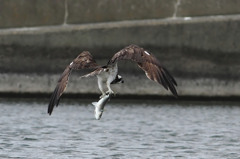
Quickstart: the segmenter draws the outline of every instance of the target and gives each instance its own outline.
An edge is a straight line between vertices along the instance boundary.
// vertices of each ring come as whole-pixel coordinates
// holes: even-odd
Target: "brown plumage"
[[[67,86],[69,77],[70,74],[73,69],[78,70],[83,69],[87,69],[98,68],[99,66],[95,61],[92,56],[88,51],[83,51],[85,52],[80,53],[78,57],[73,60],[66,68],[62,74],[58,81],[58,83],[51,97],[50,102],[48,108],[48,112],[50,116],[52,112],[54,107],[54,106],[58,106],[60,99],[61,96],[65,90]]]
[[[136,62],[140,68],[144,71],[146,75],[149,79],[154,81],[162,85],[163,85],[164,88],[168,90],[169,89],[173,94],[176,98],[178,96],[175,86],[177,86],[177,84],[175,80],[167,70],[167,69],[163,67],[154,55],[150,53],[136,45],[131,45],[127,47],[126,47],[115,54],[108,63],[109,65],[117,62],[120,60],[130,60]]]
[[[105,83],[108,89],[107,93],[115,93],[110,89],[110,84],[119,83],[124,83],[120,75],[118,75],[118,69],[117,65],[118,61],[123,60],[130,60],[136,62],[138,65],[145,73],[148,78],[162,85],[165,89],[169,89],[176,98],[178,95],[176,89],[177,84],[175,80],[167,70],[167,69],[162,66],[155,56],[143,49],[136,45],[131,45],[126,47],[118,52],[111,58],[106,66],[99,66],[95,61],[90,53],[86,51],[83,52],[67,66],[58,81],[58,83],[51,97],[48,109],[49,116],[52,113],[54,106],[58,106],[60,98],[62,94],[66,88],[68,81],[69,76],[73,68],[77,70],[85,69],[89,69],[87,68],[95,69],[94,71],[83,76],[82,77],[98,76],[98,84],[99,88],[102,93],[102,98],[106,94],[103,88],[103,86]]]

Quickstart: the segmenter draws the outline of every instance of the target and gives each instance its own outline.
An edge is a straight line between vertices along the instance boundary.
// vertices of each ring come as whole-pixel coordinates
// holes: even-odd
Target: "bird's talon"
[[[108,91],[106,92],[107,96],[109,94],[113,95],[111,94],[115,95],[116,94],[112,91]]]
[[[102,94],[99,98],[101,99],[102,98],[107,94]]]

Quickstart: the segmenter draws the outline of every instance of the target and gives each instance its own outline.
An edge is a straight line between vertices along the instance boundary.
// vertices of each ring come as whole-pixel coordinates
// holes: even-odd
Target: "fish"
[[[92,102],[92,105],[96,106],[95,107],[95,117],[97,120],[101,120],[100,119],[103,113],[104,109],[104,107],[108,101],[109,101],[113,94],[111,93],[107,94],[106,94],[97,102]]]

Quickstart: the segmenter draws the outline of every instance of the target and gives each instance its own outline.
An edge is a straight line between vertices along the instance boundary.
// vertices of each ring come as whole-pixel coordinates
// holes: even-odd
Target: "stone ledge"
[[[240,95],[240,82],[237,80],[221,80],[213,78],[195,79],[180,78],[176,78],[178,85],[177,89],[179,96],[203,96],[208,97],[215,96],[213,97],[219,96],[219,97],[223,96],[227,97]],[[60,74],[46,74],[42,75],[32,74],[0,74],[0,92],[3,93],[42,93],[47,94],[52,93],[57,83]],[[121,95],[127,94],[132,95],[157,95],[162,96],[171,95],[169,91],[167,91],[161,86],[156,83],[149,80],[143,75],[141,76],[136,76],[132,75],[122,74],[125,81],[125,84],[112,85],[113,90],[118,94]],[[101,94],[98,89],[96,77],[84,79],[79,79],[79,75],[73,74],[70,78],[66,93],[75,94]]]
[[[103,23],[95,25],[91,24],[53,27],[45,27],[26,29],[4,29],[0,30],[0,68],[2,72],[29,73],[52,73],[61,72],[63,68],[71,62],[78,54],[84,50],[89,50],[100,64],[104,65],[113,54],[129,44],[136,44],[147,49],[160,59],[161,62],[173,73],[181,77],[192,76],[198,77],[238,78],[240,74],[240,45],[237,44],[240,39],[240,32],[237,31],[240,26],[240,16],[220,16],[218,17],[211,17],[193,18],[187,20],[183,18],[160,20],[151,20],[129,21],[110,23]],[[14,65],[9,64],[14,62]]]
[[[43,27],[23,29],[4,29],[0,30],[0,67],[1,73],[0,88],[0,92],[16,92],[23,93],[27,92],[40,93],[49,93],[55,88],[55,82],[67,65],[83,50],[89,50],[100,64],[105,64],[110,57],[116,52],[126,46],[133,43],[145,48],[157,56],[160,60],[179,82],[179,94],[188,96],[239,96],[240,58],[240,45],[237,44],[240,39],[240,32],[236,32],[240,26],[240,15],[234,16],[225,16],[193,18],[189,19],[182,18],[159,20],[151,20],[129,21],[96,24],[72,25],[53,27]],[[140,94],[168,94],[162,89],[156,89],[156,85],[151,85],[151,81],[146,81],[146,87],[136,87],[132,88],[127,84],[117,88],[123,93],[133,94],[137,92]],[[99,93],[96,84],[96,80],[90,84],[84,84],[84,90],[79,84],[79,89],[75,89],[78,82],[73,83],[73,88],[69,85],[69,93]],[[132,74],[135,76],[125,78],[136,80],[144,74],[140,70],[130,69],[129,65],[124,63],[124,66],[119,67],[123,73]],[[90,85],[95,85],[92,89],[88,89]],[[149,86],[149,90],[145,91]],[[129,88],[133,91],[130,92]]]
[[[240,25],[240,15],[233,16],[221,16],[194,18],[187,19],[183,18],[158,20],[149,20],[129,21],[93,24],[73,25],[50,27],[38,27],[19,29],[0,29],[0,45],[41,46],[55,48],[66,47],[64,46],[86,49],[90,49],[96,47],[114,47],[125,46],[134,43],[139,45],[160,46],[164,47],[169,46],[175,46],[180,47],[184,46],[192,48],[226,52],[237,52],[240,50],[240,46],[237,42],[240,37],[240,33],[236,31]]]

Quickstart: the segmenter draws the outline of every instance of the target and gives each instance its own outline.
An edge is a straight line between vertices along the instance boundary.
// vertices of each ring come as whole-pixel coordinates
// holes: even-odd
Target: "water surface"
[[[50,159],[55,158],[59,159],[96,158],[161,158],[180,158],[184,159],[188,158],[205,159],[234,159],[240,158],[240,103],[202,102],[177,102],[143,101],[131,101],[119,102],[112,99],[107,105],[102,117],[99,121],[94,118],[94,107],[89,104],[93,101],[71,101],[63,100],[58,108],[55,108],[51,117],[47,113],[47,105],[48,101],[34,100],[23,100],[1,99],[0,108],[0,158],[43,159]]]

